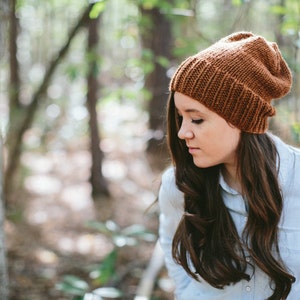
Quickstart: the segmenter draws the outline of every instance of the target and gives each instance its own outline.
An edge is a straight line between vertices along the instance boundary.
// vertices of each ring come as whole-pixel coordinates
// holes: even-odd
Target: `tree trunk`
[[[5,244],[4,223],[4,217],[5,213],[4,212],[3,189],[2,190],[3,184],[3,150],[2,137],[0,134],[0,299],[3,300],[7,300],[8,298],[8,279],[7,270],[6,255]]]
[[[87,77],[87,107],[89,112],[90,142],[90,150],[92,158],[91,177],[90,179],[92,187],[92,195],[109,195],[108,186],[106,181],[102,173],[102,164],[104,156],[100,148],[100,138],[98,126],[97,112],[96,109],[98,97],[98,90],[99,84],[97,78],[98,73],[97,60],[98,58],[97,53],[97,49],[99,38],[99,32],[98,27],[100,19],[99,15],[97,19],[90,19],[88,25],[88,43],[87,47],[88,57],[90,57],[89,64],[89,69]]]
[[[20,144],[21,142],[18,138],[16,134],[21,123],[21,118],[22,106],[20,100],[20,87],[19,64],[17,57],[17,49],[18,27],[19,27],[18,20],[15,13],[16,9],[16,0],[11,0],[9,8],[9,69],[10,73],[9,90],[9,122],[6,143],[8,155],[7,162],[6,170],[4,180],[3,192],[5,196],[7,202],[9,198],[9,193],[13,184],[12,179],[14,176],[14,172],[17,167],[18,162],[18,158],[14,154],[16,148],[21,148]]]
[[[0,58],[2,59],[4,56],[6,45],[6,38],[7,38],[6,34],[8,31],[9,16],[10,8],[10,0],[1,0],[0,3]]]
[[[17,43],[18,29],[19,23],[17,18],[15,14],[16,6],[16,0],[11,0],[10,14],[9,41],[9,45],[10,61],[9,65],[10,71],[10,82],[9,93],[10,107],[18,109],[20,105],[19,96],[20,86],[19,69],[19,65],[17,57]],[[13,108],[10,112],[10,116],[14,114]]]
[[[165,134],[166,130],[165,125],[165,121],[166,106],[168,95],[168,87],[170,79],[167,75],[167,70],[166,66],[162,65],[158,59],[162,57],[169,60],[172,58],[171,52],[172,54],[173,37],[171,27],[171,22],[167,15],[162,13],[158,7],[147,9],[140,7],[143,18],[147,18],[151,25],[141,33],[142,44],[144,49],[149,49],[152,51],[154,59],[154,68],[152,72],[146,76],[145,83],[145,87],[151,94],[148,108],[149,114],[149,128],[152,132],[152,136],[148,143],[147,151],[152,158],[152,163],[157,164],[157,166],[164,167],[167,154],[167,149],[165,141]]]

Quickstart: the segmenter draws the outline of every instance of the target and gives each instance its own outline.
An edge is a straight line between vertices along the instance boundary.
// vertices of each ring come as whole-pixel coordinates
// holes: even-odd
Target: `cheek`
[[[220,136],[219,142],[220,140],[223,145],[224,149],[225,149],[229,152],[235,152],[239,143],[240,136],[240,132],[239,131],[230,129],[226,131],[225,129],[224,133]]]
[[[227,156],[236,151],[239,142],[240,134],[239,130],[235,129],[231,127],[226,123],[223,127],[218,127],[218,130],[210,131],[206,132],[205,136],[202,136],[202,141],[204,141],[205,149],[207,155],[212,156],[219,156],[217,157]]]

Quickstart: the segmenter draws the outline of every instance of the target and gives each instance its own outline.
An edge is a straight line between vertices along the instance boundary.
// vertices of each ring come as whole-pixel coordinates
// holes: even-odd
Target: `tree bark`
[[[156,163],[152,160],[153,163],[164,168],[164,161],[167,155],[167,149],[165,141],[165,134],[166,130],[165,125],[165,116],[169,81],[170,79],[167,75],[167,68],[160,63],[159,62],[159,56],[169,60],[172,58],[172,54],[173,37],[171,27],[171,22],[167,15],[162,13],[158,7],[147,9],[140,7],[143,18],[147,18],[150,22],[150,28],[146,28],[141,34],[143,48],[152,50],[154,60],[154,69],[150,74],[146,75],[145,84],[145,88],[149,91],[151,95],[148,108],[149,114],[149,128],[152,133],[152,138],[148,141],[147,153],[155,157]]]
[[[87,97],[86,102],[89,113],[90,141],[90,152],[92,157],[91,176],[90,180],[92,187],[92,194],[96,196],[97,195],[109,195],[108,186],[102,172],[102,164],[104,156],[101,150],[100,145],[100,137],[98,125],[98,121],[96,108],[97,104],[99,83],[97,77],[98,73],[97,60],[97,49],[99,38],[99,31],[98,27],[100,19],[99,15],[97,19],[90,19],[88,23],[88,43],[87,47],[88,57],[90,57],[89,64],[89,69],[87,77]]]
[[[0,3],[0,58],[3,58],[4,56],[6,45],[6,41],[7,37],[6,34],[8,31],[9,16],[10,8],[10,1],[8,0],[1,0]]]
[[[8,298],[8,276],[7,271],[6,252],[5,243],[4,222],[4,217],[5,215],[4,210],[3,191],[2,186],[3,188],[3,150],[2,137],[0,134],[0,299],[3,300],[7,300]]]
[[[9,47],[10,59],[9,63],[10,73],[10,82],[9,93],[10,107],[17,109],[18,109],[20,105],[19,96],[20,85],[19,70],[19,65],[17,57],[17,43],[18,29],[19,23],[17,18],[15,14],[16,6],[16,0],[11,0],[10,12],[9,43]],[[10,110],[10,119],[14,113],[14,109]]]

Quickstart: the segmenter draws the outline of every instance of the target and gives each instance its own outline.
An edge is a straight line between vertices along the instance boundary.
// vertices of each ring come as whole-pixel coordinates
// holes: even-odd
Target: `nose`
[[[190,139],[194,137],[193,131],[183,122],[182,123],[177,135],[178,135],[179,138],[183,140]]]

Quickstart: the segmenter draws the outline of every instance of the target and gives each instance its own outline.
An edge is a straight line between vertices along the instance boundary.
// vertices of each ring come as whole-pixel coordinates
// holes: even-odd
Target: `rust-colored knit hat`
[[[271,103],[272,99],[277,99],[282,97],[289,92],[292,82],[292,78],[291,73],[278,48],[277,44],[266,41],[263,37],[255,35],[250,32],[236,32],[220,40],[208,48],[191,57],[187,58],[178,68],[170,82],[170,91],[182,93],[200,102],[210,109],[218,114],[230,123],[243,131],[251,133],[262,133],[266,131],[268,126],[267,117],[275,115],[275,110]]]

